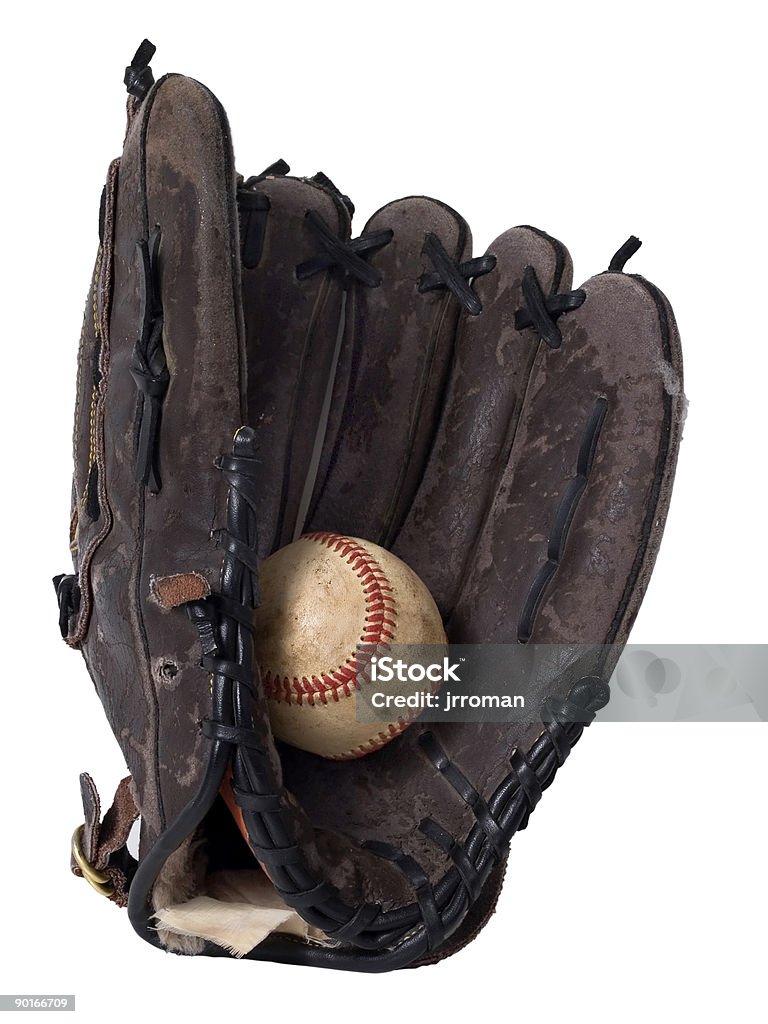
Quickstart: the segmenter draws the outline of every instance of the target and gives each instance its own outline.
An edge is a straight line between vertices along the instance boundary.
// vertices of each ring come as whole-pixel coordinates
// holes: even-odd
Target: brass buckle
[[[80,825],[75,830],[72,837],[71,846],[72,856],[86,881],[100,894],[108,898],[114,893],[114,887],[109,875],[94,868],[86,858],[82,848],[82,836],[85,825]]]

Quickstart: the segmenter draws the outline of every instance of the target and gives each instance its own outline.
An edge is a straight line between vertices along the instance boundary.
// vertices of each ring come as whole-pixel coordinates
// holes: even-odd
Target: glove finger
[[[586,300],[580,308],[561,316],[562,347],[540,351],[531,377],[511,455],[448,628],[455,641],[623,644],[640,602],[661,537],[679,441],[684,402],[679,337],[669,303],[657,289],[642,279],[621,273],[605,273],[585,283]]]
[[[163,314],[163,345],[169,373],[168,390],[163,400],[158,440],[161,487],[157,494],[144,491],[144,539],[138,603],[152,674],[167,685],[157,686],[157,756],[160,766],[160,801],[167,822],[181,811],[203,771],[206,743],[196,723],[205,715],[209,690],[208,674],[200,668],[200,647],[194,628],[184,614],[166,607],[219,588],[223,553],[217,542],[218,530],[224,528],[228,489],[224,475],[215,468],[216,459],[232,450],[233,435],[245,421],[245,358],[235,192],[235,173],[229,129],[223,110],[209,91],[191,79],[173,76],[159,88],[149,118],[146,137],[147,222],[150,230],[160,230],[159,299]]]
[[[391,240],[369,256],[368,261],[381,283],[355,281],[350,288],[344,337],[332,397],[328,427],[307,525],[308,530],[327,530],[361,536],[386,546],[401,522],[416,490],[436,427],[460,306],[446,286],[420,291],[420,281],[435,270],[431,252],[443,251],[452,264],[460,263],[471,250],[471,235],[464,220],[447,206],[422,196],[395,201],[377,212],[368,223],[361,238],[392,231]]]
[[[162,403],[157,442],[159,474],[157,494],[146,503],[146,532],[164,546],[147,562],[155,573],[164,575],[202,566],[213,574],[219,571],[221,555],[211,540],[211,520],[201,509],[217,509],[227,488],[213,464],[218,455],[231,450],[233,434],[245,421],[245,373],[239,266],[236,251],[237,229],[234,190],[235,178],[228,127],[220,106],[210,92],[191,79],[172,75],[158,88],[148,121],[145,164],[147,229],[159,233],[157,283],[159,307],[162,311],[162,351],[167,364],[168,384]],[[145,404],[138,431],[140,435],[148,412]]]
[[[470,557],[502,473],[507,464],[525,389],[537,350],[542,343],[533,328],[516,328],[515,314],[523,305],[523,277],[526,267],[533,267],[546,295],[571,288],[572,266],[570,256],[562,243],[531,227],[517,227],[502,234],[488,249],[496,258],[495,271],[477,279],[473,286],[483,306],[480,316],[463,316],[459,328],[443,415],[424,477],[402,529],[393,545],[393,551],[417,572],[431,592],[444,618],[449,616],[464,574],[465,561]]]
[[[100,442],[104,501],[99,516],[108,529],[92,563],[94,621],[83,640],[84,653],[142,799],[143,844],[160,831],[191,797],[205,761],[197,721],[204,716],[209,686],[193,628],[185,615],[168,609],[217,588],[223,559],[214,532],[225,524],[227,485],[213,460],[231,450],[233,434],[244,421],[244,371],[234,172],[227,122],[215,98],[197,82],[177,75],[160,79],[131,122],[119,171],[115,206],[111,319],[101,347],[104,382],[104,429]]]
[[[293,539],[302,496],[310,466],[337,341],[344,289],[343,278],[336,264],[319,262],[308,274],[296,272],[323,254],[322,239],[310,220],[319,217],[333,235],[346,242],[350,236],[350,214],[337,194],[308,180],[272,175],[255,180],[238,194],[241,224],[243,300],[248,354],[248,422],[255,428],[260,462],[259,554],[264,557]]]

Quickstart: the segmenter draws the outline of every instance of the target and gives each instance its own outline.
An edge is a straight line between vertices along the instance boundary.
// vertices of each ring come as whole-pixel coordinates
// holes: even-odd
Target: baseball
[[[392,721],[360,722],[355,717],[357,644],[446,644],[445,633],[438,609],[426,586],[407,565],[387,550],[364,540],[327,532],[308,534],[265,559],[261,566],[262,603],[255,613],[255,647],[274,734],[287,743],[329,759],[350,759],[374,752],[401,733],[411,718],[392,715]]]

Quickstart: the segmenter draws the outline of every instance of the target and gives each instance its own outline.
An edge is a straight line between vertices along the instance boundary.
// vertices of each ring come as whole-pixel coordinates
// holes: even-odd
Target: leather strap
[[[132,827],[139,815],[131,790],[131,776],[124,778],[119,784],[112,804],[102,819],[100,798],[92,776],[83,772],[80,776],[80,787],[84,811],[84,824],[78,831],[81,854],[91,869],[108,877],[98,891],[121,907],[127,906],[127,894],[131,879],[136,868],[136,862],[127,849],[126,843]],[[84,877],[84,873],[73,854],[71,858],[71,871],[79,877]]]

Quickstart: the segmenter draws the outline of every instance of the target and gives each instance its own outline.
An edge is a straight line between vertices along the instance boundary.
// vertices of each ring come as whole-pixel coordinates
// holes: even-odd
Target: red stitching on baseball
[[[410,711],[406,719],[399,719],[397,723],[390,723],[387,727],[387,732],[380,731],[377,736],[373,737],[367,742],[340,754],[325,755],[327,759],[341,761],[357,759],[380,749],[388,743],[392,738],[397,736],[405,730],[417,716],[417,711]]]
[[[368,645],[385,645],[393,640],[397,610],[390,581],[378,562],[365,547],[351,538],[333,533],[320,531],[303,535],[302,539],[318,542],[344,558],[361,581],[366,612],[359,642]],[[267,670],[262,678],[266,698],[292,704],[313,706],[318,702],[326,705],[330,701],[338,702],[341,695],[349,697],[356,688],[356,659],[353,655],[345,663],[332,671],[310,679],[275,675]],[[382,746],[406,727],[407,722],[390,727],[390,736],[382,733],[356,752],[340,755],[341,759],[360,756]]]

